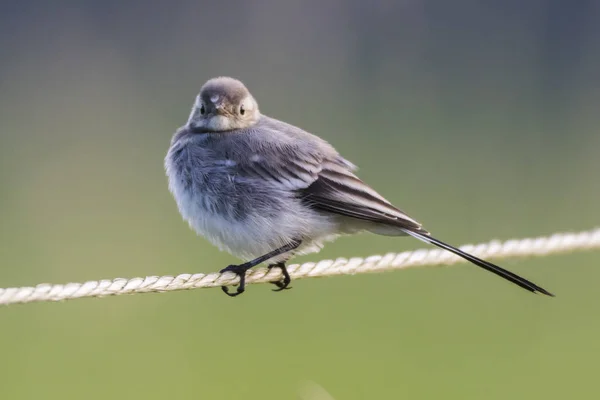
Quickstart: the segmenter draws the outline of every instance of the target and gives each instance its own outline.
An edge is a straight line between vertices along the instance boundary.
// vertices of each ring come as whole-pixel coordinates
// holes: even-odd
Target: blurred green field
[[[236,261],[195,235],[183,222],[168,191],[162,163],[173,131],[184,123],[197,91],[205,80],[218,75],[232,75],[244,80],[266,114],[296,124],[327,139],[360,168],[359,176],[442,239],[458,244],[588,229],[600,225],[600,136],[599,132],[600,8],[594,3],[458,1],[413,1],[395,3],[380,1],[366,7],[357,2],[320,4],[262,2],[233,6],[204,2],[77,2],[1,5],[0,25],[0,287],[126,277],[215,271]],[[600,251],[505,262],[500,264],[558,294],[553,299],[532,295],[470,265],[298,281],[286,293],[272,293],[267,285],[252,285],[242,297],[231,299],[216,289],[13,306],[0,308],[0,399],[161,399],[299,399],[305,382],[315,382],[337,399],[539,399],[594,398],[600,395],[595,370],[600,350],[600,304],[598,294]],[[377,254],[423,247],[418,241],[365,235],[340,239],[319,253],[296,261]]]

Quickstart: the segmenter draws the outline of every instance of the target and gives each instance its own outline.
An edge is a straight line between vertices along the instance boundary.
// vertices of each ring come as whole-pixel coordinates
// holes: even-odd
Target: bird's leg
[[[272,290],[277,292],[286,289],[291,289],[291,287],[288,287],[291,281],[291,279],[286,267],[285,262],[280,262],[278,263],[269,265],[268,268],[270,270],[273,268],[280,268],[282,272],[283,276],[283,280],[271,282],[272,283],[278,287],[278,289],[274,289]]]
[[[234,297],[244,292],[245,288],[245,275],[247,270],[259,264],[284,253],[297,248],[302,242],[298,240],[295,240],[281,247],[255,259],[239,265],[231,265],[221,270],[220,273],[228,272],[232,272],[239,276],[240,282],[238,287],[235,293],[229,293],[228,286],[223,286],[221,287],[224,293],[231,297]],[[284,264],[282,270],[284,273],[284,279],[281,285],[285,288],[289,283],[290,279]],[[285,283],[287,278],[287,284]]]

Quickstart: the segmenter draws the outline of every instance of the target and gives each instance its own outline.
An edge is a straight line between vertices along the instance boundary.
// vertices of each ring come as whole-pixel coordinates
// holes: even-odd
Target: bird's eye
[[[200,109],[200,114],[203,115],[205,114],[205,108],[203,104]]]
[[[243,104],[242,106],[241,104],[240,109],[239,111],[241,115],[244,115],[245,113],[245,109]]]

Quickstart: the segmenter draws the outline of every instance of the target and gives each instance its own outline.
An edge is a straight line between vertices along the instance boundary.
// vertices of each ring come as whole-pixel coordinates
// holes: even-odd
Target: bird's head
[[[210,80],[205,83],[196,99],[187,124],[191,131],[200,133],[211,132],[221,132],[250,127],[258,121],[260,114],[257,103],[243,83],[238,80],[227,77],[218,77]]]

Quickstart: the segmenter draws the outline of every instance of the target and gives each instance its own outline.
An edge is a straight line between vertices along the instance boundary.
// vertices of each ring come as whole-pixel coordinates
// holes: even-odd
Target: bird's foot
[[[282,263],[273,264],[268,266],[269,271],[273,268],[280,268],[282,272],[283,276],[283,280],[271,282],[272,283],[278,287],[278,289],[274,289],[272,290],[277,292],[279,291],[291,289],[289,286],[291,279],[287,270],[285,263],[281,262]]]
[[[231,265],[219,271],[221,272],[219,273],[232,272],[238,276],[240,280],[239,284],[235,293],[230,293],[227,286],[222,286],[221,288],[225,294],[231,297],[237,296],[241,294],[245,291],[245,277],[246,271],[250,268],[244,264],[240,265]]]

